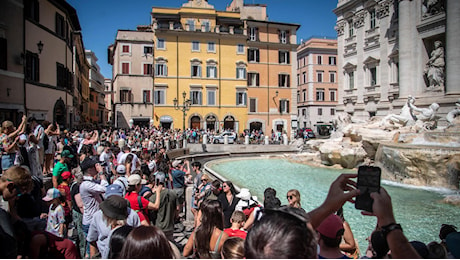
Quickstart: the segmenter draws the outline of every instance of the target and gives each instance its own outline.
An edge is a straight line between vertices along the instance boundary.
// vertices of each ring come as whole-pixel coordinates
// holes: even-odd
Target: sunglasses
[[[207,182],[207,179],[201,179],[202,182]]]
[[[288,195],[287,198],[288,200],[292,200],[294,196],[292,195]]]

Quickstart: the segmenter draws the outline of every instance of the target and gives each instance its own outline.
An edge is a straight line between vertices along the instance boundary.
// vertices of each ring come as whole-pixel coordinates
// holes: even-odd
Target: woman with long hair
[[[133,227],[128,225],[124,225],[113,230],[110,237],[109,248],[108,259],[118,259],[120,255],[120,253],[127,238],[127,237],[133,229]]]
[[[122,249],[120,253],[120,259],[173,259],[173,254],[172,249],[168,240],[164,234],[161,230],[154,226],[139,226],[131,231],[127,237]]]
[[[16,129],[11,121],[3,121],[1,127],[0,141],[2,158],[2,170],[5,171],[9,168],[14,165],[14,162],[16,157],[16,153],[18,149],[17,143],[19,140],[18,135],[25,131],[26,121],[27,117],[23,116],[22,120],[18,128]]]
[[[292,189],[287,192],[287,199],[289,203],[289,206],[292,207],[297,208],[301,208],[301,202],[300,193],[299,191],[295,189]]]
[[[235,208],[239,201],[239,198],[236,198],[236,191],[231,181],[226,181],[222,184],[222,188],[223,192],[219,195],[218,199],[221,203],[224,216],[224,228],[228,228],[231,226],[230,219],[235,209]]]
[[[213,200],[205,200],[201,205],[198,216],[201,216],[200,223],[193,233],[191,235],[184,248],[183,256],[187,257],[193,254],[197,258],[212,258],[216,259],[221,257],[220,253],[223,245],[228,236],[223,230],[223,214],[221,204],[219,201]]]

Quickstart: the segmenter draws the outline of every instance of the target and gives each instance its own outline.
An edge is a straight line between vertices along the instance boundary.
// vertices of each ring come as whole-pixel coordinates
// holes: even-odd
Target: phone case
[[[358,176],[357,187],[360,191],[360,195],[356,197],[355,206],[356,209],[364,210],[370,212],[372,212],[373,199],[370,197],[370,193],[375,192],[379,192],[380,186],[381,174],[381,170],[379,167],[367,166],[360,166],[358,170]]]

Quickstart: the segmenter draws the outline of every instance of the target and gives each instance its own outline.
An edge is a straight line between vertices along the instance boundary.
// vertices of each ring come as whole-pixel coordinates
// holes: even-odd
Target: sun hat
[[[174,168],[178,166],[178,165],[182,163],[182,161],[180,160],[176,160],[174,161],[173,161],[172,165]]]
[[[102,202],[99,204],[100,208],[104,215],[113,219],[121,220],[125,220],[128,216],[128,203],[126,199],[125,199],[120,196],[110,196]]]
[[[344,230],[343,223],[339,216],[335,215],[336,214],[332,214],[322,221],[320,225],[317,229],[318,232],[324,236],[332,239],[336,238],[344,234],[342,232],[339,233],[340,230]]]
[[[105,198],[109,198],[110,196],[114,195],[121,196],[119,197],[123,196],[123,188],[119,185],[115,184],[111,184],[106,187]]]
[[[240,193],[237,194],[236,197],[241,199],[244,200],[250,200],[251,198],[251,194],[249,190],[250,189],[245,188],[241,188]]]
[[[146,180],[142,179],[140,175],[136,174],[132,174],[132,175],[128,177],[128,185],[132,185],[132,186],[140,184],[146,184],[147,182]]]
[[[45,197],[42,198],[42,200],[46,201],[50,201],[56,198],[59,198],[61,195],[60,191],[58,189],[54,188],[49,188],[47,192]]]
[[[118,165],[116,169],[116,171],[117,173],[122,175],[126,174],[126,167],[123,165]]]
[[[62,179],[66,180],[67,179],[72,178],[70,177],[74,178],[74,177],[71,173],[70,171],[64,171],[61,175]]]
[[[61,153],[61,157],[72,158],[74,158],[74,156],[69,150],[65,150]]]
[[[89,158],[85,158],[81,164],[80,165],[81,170],[84,171],[85,171],[95,166],[98,162]]]

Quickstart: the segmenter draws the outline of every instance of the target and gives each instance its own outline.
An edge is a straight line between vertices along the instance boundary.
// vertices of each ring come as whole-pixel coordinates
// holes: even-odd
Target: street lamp
[[[177,97],[176,99],[175,97],[173,101],[174,103],[174,108],[183,112],[183,131],[185,131],[185,123],[186,111],[190,110],[191,102],[191,100],[190,99],[186,99],[186,93],[185,90],[182,94],[183,98],[183,104],[181,105],[179,105]]]

